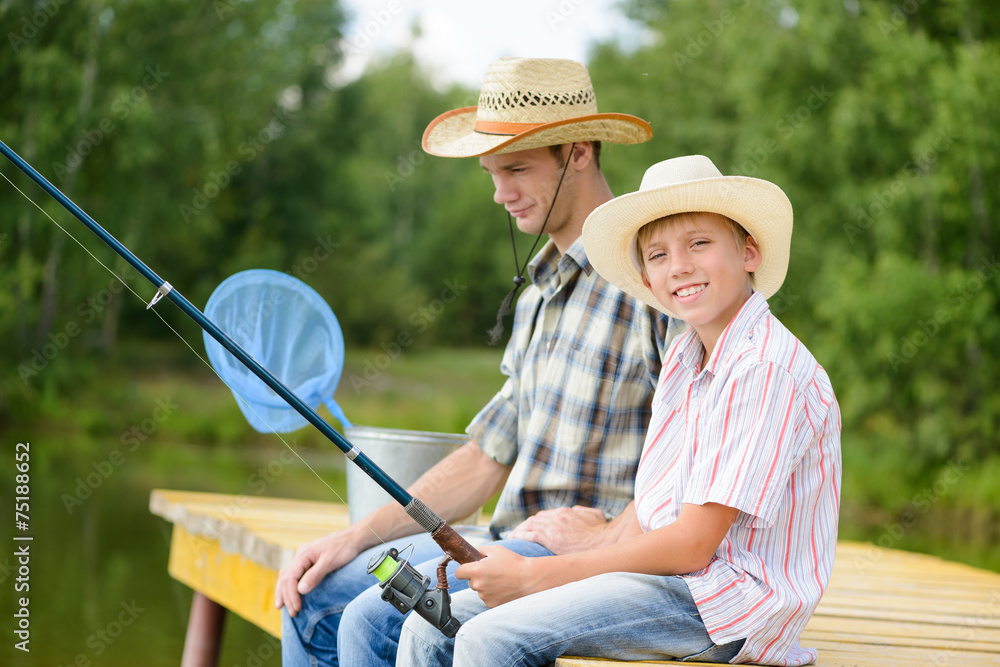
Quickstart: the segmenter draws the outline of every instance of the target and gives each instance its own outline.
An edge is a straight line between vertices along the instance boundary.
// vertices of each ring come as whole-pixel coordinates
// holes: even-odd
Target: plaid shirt
[[[489,457],[512,468],[493,515],[491,531],[498,539],[526,518],[542,510],[579,505],[600,508],[610,517],[617,516],[633,498],[636,470],[651,413],[651,403],[664,351],[683,324],[637,301],[600,277],[588,260],[579,238],[562,257],[551,240],[532,260],[528,270],[532,282],[518,300],[511,337],[500,367],[508,379],[501,390],[474,419],[466,431]]]

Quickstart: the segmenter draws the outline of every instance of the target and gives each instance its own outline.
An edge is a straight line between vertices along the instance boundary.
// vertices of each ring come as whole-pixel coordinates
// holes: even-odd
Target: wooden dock
[[[830,586],[802,637],[802,645],[819,648],[819,667],[862,667],[914,665],[1000,667],[1000,574],[928,556],[853,542],[840,542]],[[149,509],[173,524],[168,570],[171,576],[195,590],[182,667],[202,667],[216,664],[224,611],[229,610],[280,638],[280,613],[274,608],[273,593],[278,571],[301,544],[349,524],[347,508],[343,504],[177,491],[153,490]],[[627,663],[589,658],[562,657],[555,667],[608,667]],[[650,662],[640,664],[665,665],[677,663]]]

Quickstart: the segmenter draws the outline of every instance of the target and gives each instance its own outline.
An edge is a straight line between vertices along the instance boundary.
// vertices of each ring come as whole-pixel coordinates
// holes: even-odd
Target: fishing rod
[[[166,281],[161,278],[134,254],[1,140],[0,152],[132,266],[156,288],[156,292],[147,306],[147,310],[164,297],[171,301],[340,449],[376,483],[389,494],[422,529],[429,533],[448,558],[460,563],[479,561],[483,556],[452,527],[424,503],[407,492],[366,455],[331,426],[267,369],[260,364],[235,341]],[[383,589],[382,597],[403,613],[415,607],[420,615],[451,637],[457,629],[457,622],[449,616],[446,582],[442,601],[440,572],[438,594],[427,591],[431,579],[421,575],[406,563],[396,562],[394,549],[377,555],[368,566],[369,573],[375,575]]]

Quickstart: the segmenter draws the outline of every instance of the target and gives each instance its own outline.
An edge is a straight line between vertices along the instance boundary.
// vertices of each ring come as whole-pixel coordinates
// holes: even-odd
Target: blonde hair
[[[742,251],[748,242],[754,242],[751,236],[743,226],[725,215],[709,212],[681,212],[656,219],[642,226],[636,234],[636,248],[642,265],[641,270],[645,274],[645,259],[643,251],[655,233],[666,226],[677,223],[693,221],[696,215],[706,213],[717,216],[724,220],[732,235],[737,249]],[[754,273],[750,272],[751,285],[755,285]]]

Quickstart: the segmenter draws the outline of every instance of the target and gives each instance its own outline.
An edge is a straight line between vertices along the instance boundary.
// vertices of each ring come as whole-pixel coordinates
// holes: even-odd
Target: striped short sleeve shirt
[[[512,468],[493,515],[490,531],[498,538],[538,511],[580,505],[602,509],[610,517],[617,516],[632,499],[637,466],[650,416],[650,406],[666,343],[682,325],[635,300],[600,277],[588,260],[580,239],[562,255],[550,240],[529,265],[530,284],[518,299],[511,337],[500,366],[507,379],[500,392],[479,413],[468,428],[469,434],[491,458]]]
[[[839,409],[827,375],[807,349],[771,314],[763,296],[755,291],[721,336],[706,368],[700,368],[704,349],[693,328],[677,338],[667,352],[653,404],[653,413],[636,480],[636,508],[640,525],[647,531],[669,524],[678,518],[682,504],[720,503],[740,511],[707,568],[684,576],[713,642],[720,644],[747,639],[735,661],[779,665],[801,665],[816,661],[816,649],[799,647],[799,635],[814,611],[829,580],[836,546],[841,468]]]

